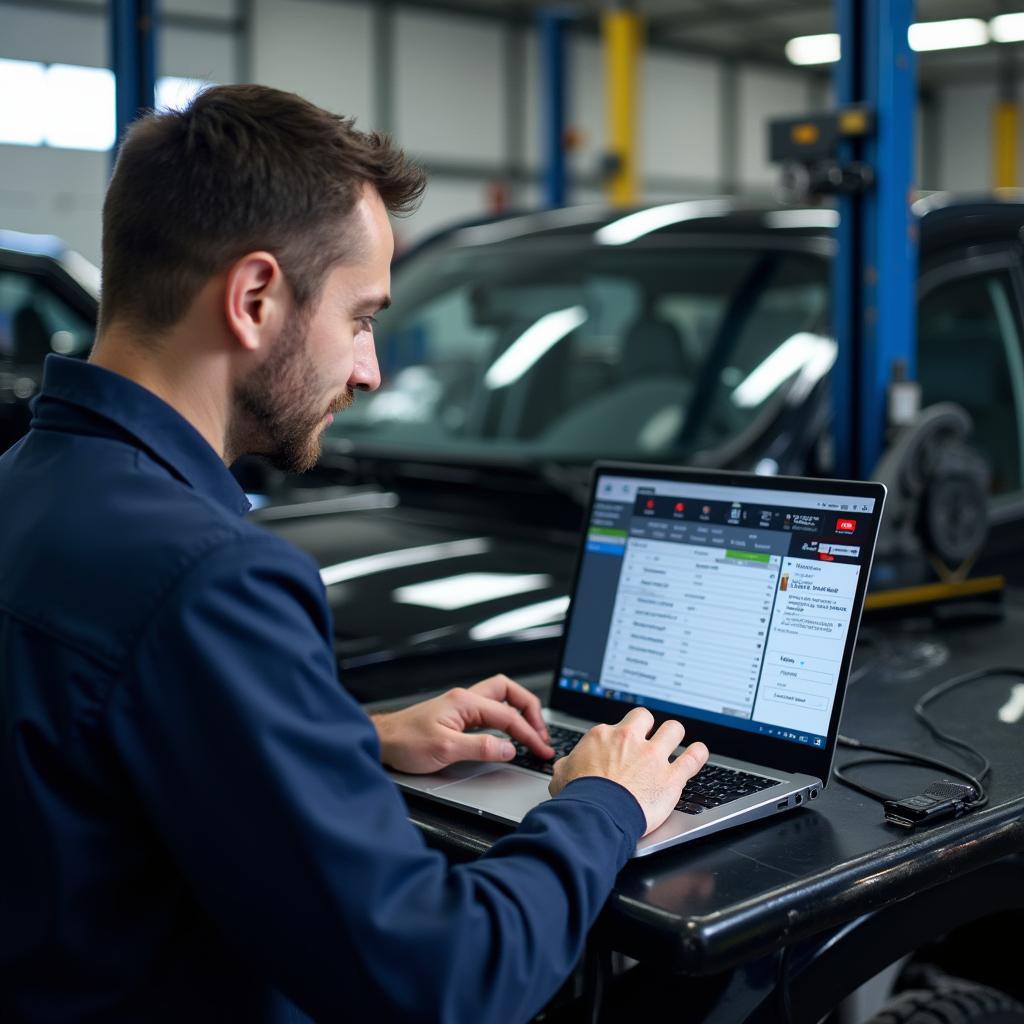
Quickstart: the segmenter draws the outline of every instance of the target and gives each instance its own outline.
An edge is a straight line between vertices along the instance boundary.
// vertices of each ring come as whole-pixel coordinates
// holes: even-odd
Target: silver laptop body
[[[685,723],[686,741],[703,740],[712,752],[709,764],[747,774],[756,790],[720,803],[687,795],[702,782],[693,780],[665,824],[638,842],[636,857],[800,806],[817,798],[829,780],[841,712],[885,495],[882,484],[763,476],[619,463],[599,463],[595,468],[558,671],[544,715],[549,726],[583,733],[599,722],[616,722],[635,705],[646,706],[659,722],[674,717]],[[389,772],[401,789],[513,825],[548,796],[549,774],[518,764],[464,762],[427,776]]]

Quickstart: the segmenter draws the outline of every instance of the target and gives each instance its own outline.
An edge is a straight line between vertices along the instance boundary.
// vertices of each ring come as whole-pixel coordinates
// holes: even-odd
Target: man
[[[684,730],[634,710],[617,726],[597,726],[555,770],[551,799],[475,863],[450,868],[415,832],[381,764],[427,772],[461,759],[509,759],[511,743],[472,729],[496,727],[543,757],[551,756],[537,698],[501,675],[371,722],[336,680],[328,609],[316,567],[306,556],[243,519],[249,505],[226,467],[243,453],[259,453],[296,472],[314,464],[322,430],[361,391],[379,386],[372,315],[387,305],[392,239],[387,213],[408,209],[422,193],[423,178],[390,143],[291,95],[253,85],[209,89],[185,111],[152,116],[133,126],[123,144],[104,206],[102,302],[98,337],[89,364],[49,356],[30,434],[0,460],[0,713],[4,761],[0,781],[0,1019],[63,1021],[438,1020],[511,1023],[534,1015],[571,970],[593,921],[637,839],[663,821],[708,753],[699,743],[670,762]]]

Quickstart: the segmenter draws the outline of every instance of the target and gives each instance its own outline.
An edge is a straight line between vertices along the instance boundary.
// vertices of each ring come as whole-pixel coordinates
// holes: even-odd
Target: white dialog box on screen
[[[765,654],[754,714],[755,720],[784,726],[793,731],[822,736],[827,734],[861,566],[788,557],[783,559],[777,585],[776,601],[765,648]]]

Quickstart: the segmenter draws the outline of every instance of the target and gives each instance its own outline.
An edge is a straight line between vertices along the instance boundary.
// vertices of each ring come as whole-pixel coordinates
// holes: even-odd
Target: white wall
[[[503,31],[501,25],[487,20],[399,9],[394,20],[394,133],[405,148],[418,155],[439,160],[499,163],[504,159]]]
[[[370,5],[338,3],[333,0],[255,0],[252,10],[250,69],[253,81],[298,93],[332,111],[356,117],[361,128],[369,127],[374,117],[372,62],[373,58],[372,13]]]
[[[938,141],[938,179],[942,188],[969,191],[985,190],[991,188],[993,175],[993,119],[998,93],[995,83],[957,83],[936,90]],[[1018,135],[1017,186],[1024,186],[1024,130]],[[1024,100],[1024,90],[1018,89],[1018,101]]]
[[[716,190],[722,178],[720,127],[722,115],[721,104],[722,66],[713,60],[648,52],[643,62],[642,95],[644,99],[641,125],[640,166],[641,174],[665,178],[677,177],[706,182],[708,190]]]
[[[34,9],[18,4],[5,4],[0,1],[0,57],[55,63],[67,63],[101,67],[107,63],[107,33],[106,20],[94,11],[75,12],[68,10],[59,14],[43,9]]]
[[[101,207],[109,172],[109,157],[107,153],[0,145],[0,227],[25,232],[58,235],[93,262],[99,264]]]
[[[938,119],[940,180],[946,189],[967,190],[987,187],[991,180],[991,116],[996,94],[995,85],[953,85],[938,91],[939,113]]]
[[[206,31],[201,29],[166,26],[158,34],[157,68],[159,74],[190,78],[221,84],[235,82],[238,52],[238,42],[232,34]]]
[[[57,234],[92,261],[99,263],[101,207],[110,167],[110,154],[93,152],[0,144],[0,227],[27,232]],[[108,66],[107,20],[103,15],[87,7],[80,13],[69,8],[59,12],[0,2],[0,57],[51,63],[65,63],[97,67]],[[238,43],[232,33],[166,26],[159,35],[158,73],[226,82],[234,81]],[[231,17],[235,12],[235,0],[170,0],[161,7],[177,12]]]
[[[389,91],[390,129],[411,154],[431,165],[471,165],[476,176],[434,176],[421,211],[396,225],[400,240],[409,243],[448,220],[486,213],[492,184],[510,165],[540,172],[542,92],[537,32],[482,18],[412,8],[393,5],[393,75]],[[368,0],[162,0],[162,11],[231,20],[250,10],[249,52],[241,53],[242,40],[230,31],[165,25],[160,35],[159,72],[228,83],[246,65],[253,80],[295,91],[332,110],[355,116],[361,128],[378,127],[383,108],[376,93],[379,9]],[[662,201],[682,192],[719,192],[732,169],[740,190],[763,193],[774,188],[778,172],[766,159],[766,123],[771,117],[796,115],[820,106],[826,92],[802,71],[737,65],[735,123],[728,127],[722,107],[722,62],[710,59],[649,49],[642,64],[641,115],[638,127],[639,166],[645,197]],[[59,233],[92,258],[98,258],[100,204],[108,169],[107,155],[0,145],[0,226]],[[937,90],[935,167],[923,168],[918,180],[930,188],[981,189],[990,184],[992,85],[950,85]],[[0,57],[101,66],[107,62],[106,17],[91,8],[37,9],[0,0]],[[579,143],[568,159],[571,172],[592,180],[605,147],[603,53],[597,37],[569,33],[569,123]],[[510,33],[522,34],[520,96],[506,96]],[[512,205],[536,204],[542,195],[537,182],[509,184]],[[577,203],[604,199],[593,182],[574,186],[569,197]],[[509,153],[509,110],[519,110],[521,152]],[[725,130],[734,132],[736,168],[722,167]]]
[[[806,77],[796,72],[744,68],[739,71],[738,90],[738,180],[742,188],[762,192],[771,190],[779,180],[778,168],[768,161],[768,123],[770,119],[789,116],[799,116],[811,108],[813,91],[809,86]]]

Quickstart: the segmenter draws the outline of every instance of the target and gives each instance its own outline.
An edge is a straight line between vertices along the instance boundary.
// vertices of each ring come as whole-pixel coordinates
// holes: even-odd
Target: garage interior
[[[512,1005],[378,1002],[381,1019],[614,1024],[649,1012],[706,1024],[1004,1024],[1024,1020],[1018,941],[1024,914],[1024,476],[1024,0],[0,0],[0,503],[17,523],[34,498],[2,484],[44,424],[31,418],[45,403],[44,366],[91,359],[102,301],[101,214],[122,139],[139,117],[187,109],[210,88],[248,83],[285,91],[391,138],[427,176],[421,202],[389,220],[394,240],[390,298],[372,318],[379,379],[322,430],[316,464],[299,472],[245,452],[229,466],[254,524],[314,561],[331,621],[325,648],[338,683],[370,716],[388,716],[500,672],[570,719],[612,723],[636,705],[682,724],[727,770],[781,750],[777,771],[812,780],[726,829],[636,850],[600,904],[571,971]],[[47,1014],[47,983],[29,974],[14,932],[75,929],[72,911],[16,902],[19,878],[7,876],[0,917],[0,1020],[164,1020],[161,1007]],[[416,833],[453,873],[484,862],[521,818],[449,800],[386,762]],[[0,582],[0,712],[8,782],[0,792],[13,858],[36,813],[21,780],[22,693],[76,686],[75,679],[25,679],[4,645],[20,619]],[[242,961],[296,1016],[264,1019],[354,1019],[272,960]],[[610,561],[666,577],[661,626],[602,567]],[[765,598],[716,596],[704,561],[671,560],[682,547],[715,560],[717,574],[771,572]],[[722,790],[688,783],[672,815],[718,822]],[[683,697],[635,681],[667,663],[663,637],[686,636],[670,657]],[[516,736],[515,769],[550,780],[556,769]],[[154,828],[153,851],[187,890],[192,882]],[[769,690],[798,711],[764,711]],[[224,1006],[220,1019],[256,1019]]]

